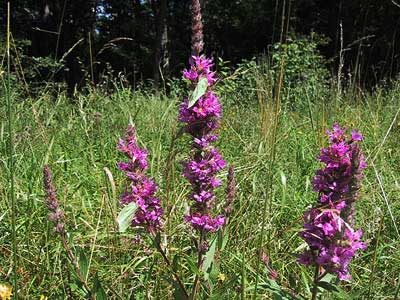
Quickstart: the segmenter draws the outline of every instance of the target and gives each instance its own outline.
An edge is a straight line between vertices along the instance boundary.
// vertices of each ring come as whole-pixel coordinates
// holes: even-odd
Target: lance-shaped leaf
[[[205,280],[208,280],[210,276],[211,273],[215,267],[214,262],[215,264],[215,255],[217,248],[217,236],[212,242],[207,252],[206,252],[204,261],[202,267],[203,275]]]

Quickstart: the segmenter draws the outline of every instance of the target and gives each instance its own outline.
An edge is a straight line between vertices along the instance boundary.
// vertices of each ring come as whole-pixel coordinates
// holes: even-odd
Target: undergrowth
[[[139,143],[149,150],[149,175],[159,183],[159,197],[168,212],[162,237],[169,256],[179,262],[182,276],[190,286],[195,275],[190,259],[194,252],[189,226],[183,223],[181,217],[187,211],[186,196],[190,190],[180,171],[187,143],[187,137],[174,138],[180,129],[177,120],[179,98],[118,88],[109,96],[95,89],[85,94],[75,94],[72,98],[62,94],[43,93],[34,99],[26,99],[17,92],[12,93],[15,115],[15,185],[17,206],[18,284],[22,299],[39,299],[42,295],[50,299],[77,299],[81,297],[61,245],[47,217],[42,186],[42,166],[48,164],[54,173],[60,204],[64,208],[72,246],[80,261],[89,263],[90,284],[97,277],[110,299],[173,299],[171,275],[157,252],[131,241],[137,235],[132,231],[122,234],[117,232],[118,195],[123,191],[124,178],[115,165],[119,158],[115,145],[129,121],[136,125]],[[269,259],[259,270],[258,295],[261,300],[276,297],[308,297],[312,283],[311,271],[297,264],[295,255],[300,253],[304,245],[298,234],[302,227],[302,214],[316,199],[310,180],[319,166],[316,159],[320,147],[324,145],[324,130],[336,122],[361,131],[365,137],[363,148],[368,164],[361,199],[357,204],[357,227],[363,229],[368,248],[355,259],[351,266],[352,282],[342,284],[340,290],[325,291],[322,299],[393,299],[399,282],[400,265],[399,236],[396,230],[400,208],[400,156],[399,147],[400,121],[399,111],[400,86],[395,83],[391,88],[378,88],[372,92],[343,92],[340,98],[326,85],[299,82],[308,93],[295,93],[297,98],[293,101],[289,87],[283,94],[283,104],[280,109],[275,142],[276,156],[273,169],[269,168],[270,151],[272,146],[269,139],[273,88],[262,76],[253,82],[246,95],[240,85],[230,87],[230,93],[222,93],[223,116],[217,145],[225,159],[236,166],[237,194],[227,231],[227,244],[220,258],[220,268],[214,276],[212,291],[214,299],[248,299],[253,293],[259,252]],[[8,201],[6,110],[3,104],[0,109],[0,154],[0,282],[11,283],[11,208]],[[262,206],[266,196],[270,199],[264,233],[262,229]],[[260,234],[267,234],[261,250],[258,245]],[[113,180],[104,173],[105,166],[112,172]],[[264,82],[262,94],[257,92],[260,80]],[[304,103],[298,107],[289,103]],[[220,175],[225,180],[226,172]],[[272,179],[272,188],[267,187]],[[278,277],[271,275],[274,270]]]

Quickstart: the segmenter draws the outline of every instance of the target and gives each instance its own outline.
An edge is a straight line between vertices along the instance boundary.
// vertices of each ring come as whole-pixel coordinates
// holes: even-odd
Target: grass
[[[12,99],[11,94],[11,80],[10,67],[11,63],[10,50],[10,4],[7,2],[7,32],[6,45],[7,67],[7,79],[3,80],[4,86],[7,111],[7,115],[8,123],[7,121],[8,144],[8,155],[7,168],[9,189],[8,194],[8,199],[11,206],[11,222],[12,256],[12,282],[14,290],[13,298],[16,299],[18,295],[17,290],[17,270],[18,266],[16,236],[16,201],[14,184],[15,185],[15,172],[14,164],[15,160],[14,153],[14,133],[13,126],[14,116]]]
[[[47,217],[42,186],[42,166],[48,163],[53,171],[61,206],[66,210],[68,231],[77,257],[83,251],[89,264],[88,282],[93,285],[97,276],[110,299],[173,299],[171,273],[163,263],[162,257],[150,247],[150,241],[137,245],[131,242],[136,233],[117,234],[115,220],[117,203],[112,188],[114,181],[118,195],[124,187],[124,176],[116,169],[116,163],[121,157],[114,148],[130,119],[136,126],[141,146],[148,148],[150,155],[150,173],[160,185],[160,194],[168,214],[162,239],[172,261],[180,263],[179,272],[188,288],[193,283],[194,272],[192,264],[195,254],[192,240],[195,236],[181,220],[187,208],[185,197],[189,191],[188,185],[180,175],[180,163],[188,149],[187,138],[172,139],[180,126],[176,123],[178,99],[118,88],[112,95],[103,95],[99,90],[77,95],[71,100],[62,93],[55,97],[47,92],[34,99],[25,99],[16,92],[12,93],[15,112],[14,126],[15,138],[15,183],[17,214],[18,276],[19,296],[23,299],[39,299],[41,295],[54,299],[77,299],[82,298],[62,246]],[[291,294],[309,298],[313,271],[297,264],[295,254],[301,252],[302,242],[297,233],[302,227],[302,212],[317,199],[311,185],[312,176],[319,165],[316,159],[319,149],[326,141],[321,132],[335,121],[360,130],[366,137],[362,145],[369,165],[363,185],[362,198],[357,205],[357,228],[362,228],[369,247],[351,263],[352,281],[341,285],[344,299],[393,299],[399,284],[400,262],[399,237],[396,231],[400,208],[400,154],[399,150],[400,119],[395,117],[400,105],[400,85],[377,89],[373,92],[361,94],[344,93],[339,100],[328,87],[324,90],[305,86],[307,93],[295,102],[306,104],[295,109],[288,102],[292,94],[290,90],[284,90],[274,145],[267,141],[270,100],[265,92],[264,99],[246,99],[245,105],[234,99],[235,93],[222,98],[224,114],[218,144],[225,159],[236,166],[238,194],[229,226],[227,244],[220,257],[221,265],[212,287],[200,291],[204,299],[211,289],[215,299],[249,299],[254,293],[259,252],[270,257],[270,266],[278,272],[277,285]],[[6,108],[3,104],[0,109],[0,233],[0,282],[11,284],[12,248],[11,228],[12,212],[7,197],[7,125]],[[269,278],[268,268],[261,263],[258,279],[257,299],[270,299],[273,292],[280,291]],[[338,299],[340,293],[325,291],[322,299]],[[266,197],[268,197],[268,218],[263,220]],[[275,148],[275,159],[271,168],[271,147]],[[105,166],[112,172],[113,180],[104,174]],[[260,235],[264,235],[260,250]],[[224,196],[221,188],[220,199]]]

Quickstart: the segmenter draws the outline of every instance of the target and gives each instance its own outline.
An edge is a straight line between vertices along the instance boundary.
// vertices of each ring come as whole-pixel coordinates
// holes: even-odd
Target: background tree
[[[60,81],[66,81],[71,90],[84,85],[88,77],[91,81],[92,66],[95,83],[106,71],[114,76],[122,72],[133,86],[150,78],[157,84],[163,76],[180,76],[180,71],[190,52],[190,0],[107,0],[71,1],[62,0],[46,1],[23,0],[12,3],[12,28],[13,36],[24,58],[25,70],[35,67],[37,63],[42,64],[40,76],[29,76],[31,82],[44,78]],[[269,51],[272,44],[280,41],[290,32],[291,36],[316,34],[325,38],[326,42],[319,47],[336,74],[341,41],[340,23],[343,27],[345,73],[351,72],[353,82],[360,86],[374,84],[385,78],[393,78],[399,71],[399,35],[397,30],[400,19],[400,9],[390,1],[356,0],[343,1],[303,0],[251,0],[243,1],[203,0],[202,4],[205,42],[206,46],[205,53],[222,57],[234,64]],[[58,72],[56,76],[48,76],[53,72],[48,62],[60,59],[66,53],[63,72]],[[6,2],[1,4],[0,21],[2,39],[5,32]],[[89,33],[91,37],[92,59],[90,61]]]

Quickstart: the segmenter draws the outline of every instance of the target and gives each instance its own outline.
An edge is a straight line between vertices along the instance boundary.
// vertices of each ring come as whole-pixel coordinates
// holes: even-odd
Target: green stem
[[[77,260],[74,254],[73,253],[68,241],[65,230],[60,233],[60,237],[64,248],[72,264],[79,279],[86,290],[88,294],[88,299],[95,300],[95,297],[92,292],[89,286],[86,277],[88,276],[84,276],[80,268]]]
[[[241,274],[241,300],[245,300],[246,298],[246,276],[245,253],[245,249],[243,246],[242,253],[242,257]]]
[[[8,1],[7,6],[7,40],[6,44],[7,50],[7,81],[6,94],[7,106],[8,128],[9,141],[8,145],[9,159],[8,165],[9,173],[10,189],[9,194],[11,205],[11,220],[12,242],[13,280],[13,299],[18,299],[17,272],[17,252],[16,229],[16,213],[15,192],[14,187],[15,179],[14,168],[15,170],[14,153],[14,147],[13,124],[12,101],[11,102],[10,83],[11,73],[10,66],[10,4]]]
[[[315,268],[314,277],[313,285],[312,294],[311,300],[315,300],[317,299],[318,289],[318,281],[320,280],[319,273],[319,265],[317,264]]]
[[[397,286],[395,294],[393,299],[396,300],[398,300],[398,296],[400,291],[400,275],[399,273],[398,280],[398,286]]]
[[[203,231],[200,232],[200,233],[198,245],[198,258],[197,267],[199,272],[196,274],[195,279],[193,286],[192,292],[190,298],[191,300],[195,300],[196,298],[197,293],[199,285],[200,279],[200,273],[199,273],[203,263],[203,254],[202,245],[205,239],[205,235]]]
[[[150,237],[152,238],[154,244],[159,252],[163,258],[165,262],[171,271],[175,279],[181,290],[184,294],[185,295],[185,299],[187,299],[190,297],[189,296],[184,285],[176,271],[175,271],[171,262],[162,248],[159,242],[155,236]]]
[[[382,217],[381,217],[379,225],[378,232],[376,239],[375,246],[374,250],[372,263],[371,272],[368,290],[367,299],[369,300],[370,298],[372,285],[373,285],[375,271],[377,258],[377,254],[380,237],[382,227],[384,218]]]
[[[319,270],[320,266],[317,264],[315,268],[314,278],[313,282],[314,286],[313,284],[312,296],[311,300],[315,300],[317,299],[318,289],[318,282],[322,280],[328,273],[327,271],[326,271],[321,274],[320,274]]]

